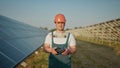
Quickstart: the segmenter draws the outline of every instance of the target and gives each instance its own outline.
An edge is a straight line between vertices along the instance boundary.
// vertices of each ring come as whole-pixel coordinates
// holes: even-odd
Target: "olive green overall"
[[[50,53],[49,60],[49,68],[71,68],[71,55],[64,55],[60,54],[58,55],[54,55]],[[57,47],[64,48],[68,48],[68,43],[70,32],[68,35],[67,40],[65,44],[58,44],[54,43],[53,36],[53,31],[52,33],[52,48]]]

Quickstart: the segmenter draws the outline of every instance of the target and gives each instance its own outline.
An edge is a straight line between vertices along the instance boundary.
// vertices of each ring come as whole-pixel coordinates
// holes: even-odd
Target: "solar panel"
[[[19,22],[10,18],[0,15],[0,68],[12,68],[22,61],[24,59],[29,55],[33,53],[37,49],[43,44],[45,37],[48,32],[49,31],[45,30],[31,26],[27,24],[25,24],[21,22]]]

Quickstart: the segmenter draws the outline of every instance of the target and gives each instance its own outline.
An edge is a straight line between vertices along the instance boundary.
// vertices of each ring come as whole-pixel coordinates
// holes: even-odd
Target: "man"
[[[56,30],[52,32],[49,33],[46,37],[44,44],[44,51],[48,53],[50,53],[49,58],[49,68],[71,68],[71,54],[72,54],[76,52],[76,42],[74,37],[71,33],[65,32],[64,28],[66,23],[66,20],[64,15],[62,14],[57,14],[54,19],[55,27],[56,25]]]

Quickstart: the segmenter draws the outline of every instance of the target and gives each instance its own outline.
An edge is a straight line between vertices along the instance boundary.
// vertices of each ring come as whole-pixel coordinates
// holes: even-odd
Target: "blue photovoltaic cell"
[[[4,16],[0,15],[0,68],[12,68],[22,61],[24,59],[29,55],[32,53],[42,45],[44,41],[45,37],[48,32],[47,30],[42,30],[44,29],[34,27],[23,23],[17,21]]]

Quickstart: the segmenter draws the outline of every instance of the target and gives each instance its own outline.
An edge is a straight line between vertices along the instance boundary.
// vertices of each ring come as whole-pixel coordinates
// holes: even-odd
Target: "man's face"
[[[55,23],[56,25],[56,29],[60,31],[64,30],[65,23],[63,22],[57,22]]]

